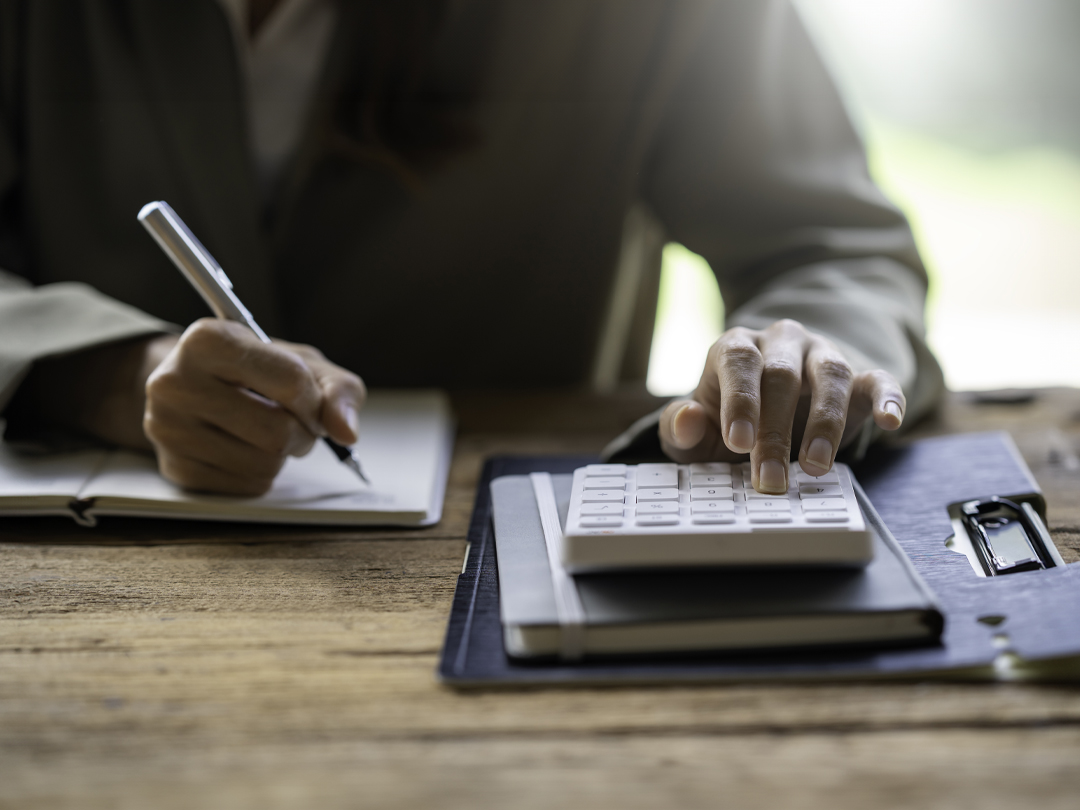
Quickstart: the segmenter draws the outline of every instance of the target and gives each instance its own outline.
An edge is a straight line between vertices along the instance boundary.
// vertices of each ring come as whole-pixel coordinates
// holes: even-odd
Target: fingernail
[[[743,420],[739,420],[732,422],[729,428],[727,445],[733,452],[748,453],[753,449],[754,443],[754,427],[749,421]]]
[[[677,411],[674,416],[671,423],[672,433],[672,437],[677,443],[679,438],[678,431],[678,423],[682,413],[686,411],[689,405],[685,405]]]
[[[894,401],[888,401],[885,405],[883,409],[885,412],[900,421],[903,419],[901,409],[898,403]]]
[[[785,465],[774,459],[767,459],[761,463],[759,470],[759,490],[772,493],[787,493],[787,469]]]
[[[359,423],[357,410],[352,406],[347,404],[343,406],[343,413],[346,422],[350,430],[355,437],[359,437]]]
[[[818,437],[811,442],[807,450],[806,459],[807,462],[825,471],[830,468],[832,460],[832,445],[826,438]]]

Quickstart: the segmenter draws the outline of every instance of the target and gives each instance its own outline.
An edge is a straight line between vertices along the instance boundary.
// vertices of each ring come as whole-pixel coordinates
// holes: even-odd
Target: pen
[[[138,214],[138,219],[186,278],[195,288],[218,318],[244,323],[266,344],[272,342],[233,291],[231,282],[220,266],[180,218],[166,202],[158,201],[146,204]],[[338,458],[354,471],[366,483],[371,484],[362,471],[359,461],[350,448],[340,445],[328,437],[324,437],[325,442]]]

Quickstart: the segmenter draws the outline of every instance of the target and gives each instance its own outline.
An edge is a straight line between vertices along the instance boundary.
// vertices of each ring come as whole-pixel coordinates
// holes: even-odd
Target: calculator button
[[[850,520],[849,513],[845,511],[819,511],[817,512],[809,512],[805,514],[805,519],[809,522],[846,522]]]
[[[702,500],[724,500],[733,498],[733,489],[729,486],[719,486],[715,487],[708,487],[692,488],[690,491],[691,501]]]
[[[600,515],[611,516],[616,515],[621,516],[623,512],[623,505],[620,501],[619,503],[607,503],[583,504],[580,509],[580,515]]]
[[[639,489],[645,488],[678,487],[678,467],[673,464],[640,464],[637,469],[637,484]]]
[[[709,512],[698,512],[692,515],[692,522],[696,524],[725,524],[734,523],[736,519],[733,512],[724,512],[713,511]]]
[[[582,503],[593,503],[614,502],[623,503],[624,495],[623,491],[604,490],[587,490],[582,492]]]
[[[678,501],[679,497],[679,490],[672,488],[661,488],[655,489],[637,490],[637,502],[664,501]]]
[[[583,482],[583,488],[587,490],[593,489],[608,490],[624,489],[626,484],[625,478],[615,477],[586,477]]]
[[[648,514],[679,514],[679,504],[675,502],[666,501],[668,502],[653,502],[638,504],[636,514],[640,516]]]
[[[624,477],[626,473],[626,464],[592,464],[585,467],[585,475],[588,477],[607,477],[611,476],[618,477]]]
[[[823,498],[827,497],[842,498],[844,495],[842,487],[838,484],[800,484],[799,489],[800,498]]]
[[[624,519],[620,516],[582,516],[579,521],[580,525],[587,528],[617,527],[622,525]]]
[[[804,484],[814,484],[839,483],[839,477],[837,472],[834,470],[819,476],[813,476],[801,471],[797,473],[795,477],[800,486]]]
[[[792,515],[790,511],[766,511],[762,512],[750,512],[748,516],[750,523],[788,523],[792,521]]]
[[[767,500],[786,499],[786,495],[778,495],[774,493],[762,493],[749,487],[745,491],[745,497],[748,501],[753,500]]]
[[[700,473],[709,474],[730,474],[732,470],[732,464],[724,462],[709,462],[707,463],[694,463],[689,465],[691,474],[692,475]]]
[[[636,521],[637,525],[642,526],[675,525],[679,523],[679,516],[676,514],[638,514]]]
[[[696,473],[691,475],[691,487],[732,486],[732,478],[730,474]]]
[[[846,511],[847,505],[843,499],[839,498],[811,498],[802,500],[802,507],[805,512],[816,511]]]
[[[785,499],[771,499],[769,500],[756,500],[747,502],[747,511],[752,514],[754,513],[777,512],[781,511],[790,512],[790,503]]]
[[[713,500],[709,501],[696,501],[691,504],[691,510],[692,514],[698,514],[718,512],[725,512],[734,514],[735,506],[734,501],[730,500]]]

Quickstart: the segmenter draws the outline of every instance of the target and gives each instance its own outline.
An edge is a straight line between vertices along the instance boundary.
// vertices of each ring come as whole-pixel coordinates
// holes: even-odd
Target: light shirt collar
[[[218,0],[229,18],[244,79],[249,143],[264,202],[271,198],[285,168],[297,149],[309,115],[329,46],[337,12],[332,0],[281,0],[253,38],[248,33],[248,0]]]

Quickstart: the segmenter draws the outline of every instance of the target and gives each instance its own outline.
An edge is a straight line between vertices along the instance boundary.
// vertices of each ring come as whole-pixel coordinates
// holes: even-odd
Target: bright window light
[[[943,365],[950,388],[963,390],[1062,385],[1080,387],[1080,114],[1073,102],[1080,77],[1079,6],[1069,0],[872,0],[796,0],[865,137],[873,177],[909,217],[932,280],[928,314],[929,341]],[[684,393],[696,386],[707,347],[721,330],[722,307],[704,261],[677,245],[665,250],[660,301],[648,378],[649,389],[658,394]]]
[[[675,396],[688,393],[695,388],[701,375],[708,349],[723,330],[723,305],[715,277],[704,259],[678,244],[672,243],[664,249],[656,325],[650,357],[647,381],[648,391],[659,396]]]

